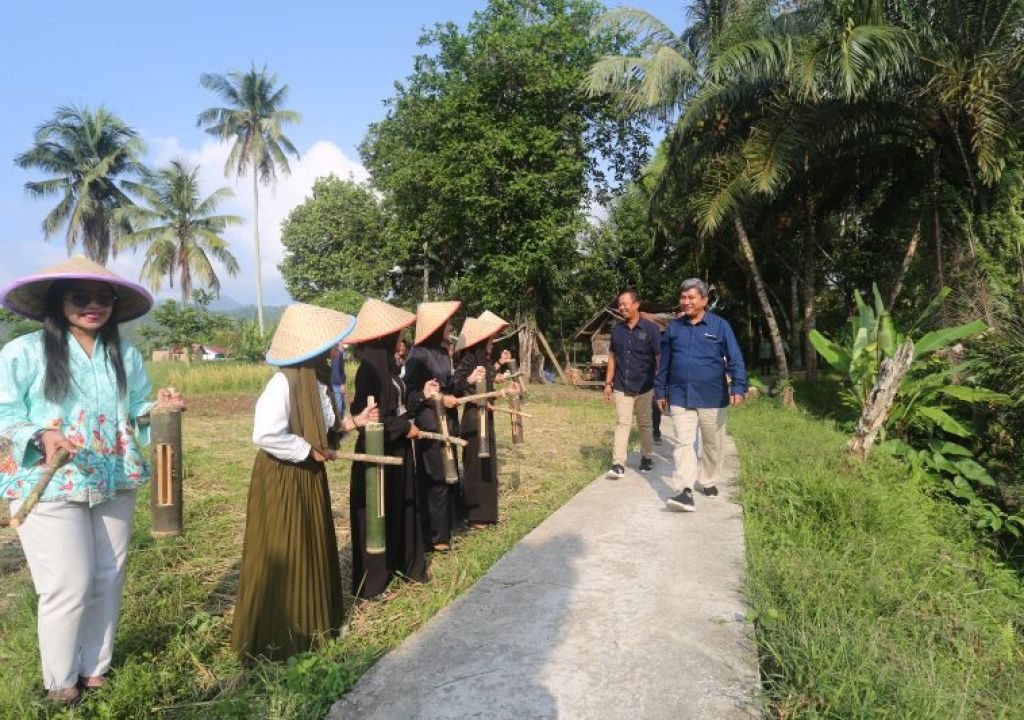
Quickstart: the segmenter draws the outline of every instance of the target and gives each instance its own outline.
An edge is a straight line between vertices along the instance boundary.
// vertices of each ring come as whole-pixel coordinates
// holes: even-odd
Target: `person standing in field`
[[[159,390],[155,405],[149,398],[151,387],[141,354],[120,337],[119,324],[144,316],[154,303],[148,291],[80,255],[13,282],[0,293],[4,306],[18,315],[42,322],[43,329],[8,342],[0,353],[0,495],[11,502],[12,514],[17,513],[44,472],[62,450],[70,458],[55,473],[18,532],[38,598],[38,637],[43,683],[51,700],[66,705],[79,701],[81,692],[102,687],[111,664],[135,509],[136,489],[150,480],[148,453],[139,443],[148,444],[148,423],[142,422],[153,408],[184,410],[184,399],[169,388]]]
[[[342,415],[331,389],[331,363],[339,351],[338,344],[352,329],[355,321],[350,315],[298,302],[286,308],[267,353],[267,363],[279,369],[268,382],[256,404],[252,437],[258,451],[253,467],[247,505],[238,597],[232,628],[232,647],[245,660],[262,657],[279,661],[313,648],[320,639],[338,634],[343,622],[343,601],[340,566],[325,463],[333,458],[342,430],[352,430],[376,419],[376,408],[368,408],[357,418]]]
[[[419,407],[414,421],[420,429],[432,432],[441,432],[440,419],[432,402],[433,394],[440,394],[448,433],[454,437],[458,437],[458,420],[457,401],[454,395],[454,375],[447,339],[451,329],[450,319],[461,305],[460,301],[421,302],[417,307],[414,343],[406,361],[404,379],[410,388],[410,402]],[[458,526],[458,485],[448,485],[445,476],[443,453],[447,451],[442,441],[420,439],[415,440],[416,471],[421,497],[421,506],[426,510],[422,517],[424,533],[429,546],[436,552],[446,552],[450,550],[452,530]],[[430,398],[425,396],[424,389],[432,390]]]
[[[660,329],[657,324],[640,316],[640,302],[635,290],[625,290],[618,297],[618,312],[623,319],[613,327],[604,390],[605,400],[614,402],[616,422],[613,444],[612,464],[606,476],[615,479],[624,477],[629,436],[634,416],[639,430],[641,449],[640,471],[645,473],[653,470],[653,428],[652,417],[653,387],[661,350]]]
[[[742,404],[747,388],[747,377],[741,352],[732,329],[725,319],[706,310],[708,302],[708,285],[700,279],[692,278],[682,282],[680,297],[682,315],[669,323],[662,338],[661,362],[655,383],[655,394],[663,411],[670,407],[676,440],[673,479],[676,487],[682,487],[681,492],[666,501],[670,509],[691,512],[695,510],[693,495],[694,482],[699,476],[705,496],[718,496],[717,482],[720,477],[725,433],[727,407]],[[689,440],[700,429],[700,464]]]

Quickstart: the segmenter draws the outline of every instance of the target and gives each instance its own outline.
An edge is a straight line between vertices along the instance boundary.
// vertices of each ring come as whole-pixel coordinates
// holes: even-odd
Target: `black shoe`
[[[652,458],[646,457],[642,459],[639,468],[640,472],[647,473],[653,471],[653,462]]]
[[[693,498],[693,493],[690,488],[686,488],[679,494],[666,500],[667,506],[672,510],[688,512],[694,512],[695,508]]]
[[[662,438],[659,434],[658,436],[654,436],[653,441],[654,445],[661,445],[662,443]]]
[[[718,496],[719,492],[715,484],[710,486],[703,486],[703,492],[705,496],[712,497]]]
[[[615,464],[611,466],[611,467],[605,476],[611,479],[616,479],[624,477],[625,473],[625,467],[619,464]]]

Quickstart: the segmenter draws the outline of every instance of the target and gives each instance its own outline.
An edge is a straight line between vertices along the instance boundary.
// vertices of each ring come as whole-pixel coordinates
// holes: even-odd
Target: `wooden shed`
[[[622,319],[617,310],[618,296],[614,296],[609,303],[600,309],[578,329],[572,338],[572,353],[569,374],[570,380],[577,385],[603,385],[606,366],[607,368],[612,326]],[[640,310],[641,316],[658,324],[663,329],[675,316],[676,308],[665,304],[641,300]]]

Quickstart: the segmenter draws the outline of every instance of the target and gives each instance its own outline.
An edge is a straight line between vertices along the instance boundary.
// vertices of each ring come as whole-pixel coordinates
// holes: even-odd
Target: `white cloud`
[[[293,208],[302,203],[310,195],[314,183],[318,178],[332,174],[360,182],[368,179],[368,173],[359,163],[347,157],[339,147],[328,141],[322,140],[316,142],[297,159],[291,159],[291,174],[279,176],[275,187],[259,186],[261,260],[264,303],[273,305],[287,303],[289,299],[278,266],[285,254],[280,240],[282,223]],[[149,144],[153,150],[152,166],[158,167],[180,156],[200,167],[201,192],[206,196],[218,187],[230,187],[235,193],[234,198],[222,205],[219,212],[240,215],[244,223],[230,228],[224,235],[240,265],[238,277],[230,278],[221,272],[222,294],[244,304],[255,302],[255,258],[252,226],[254,203],[251,177],[224,176],[223,169],[231,147],[228,143],[207,141],[198,149],[184,148],[176,138],[159,138]]]

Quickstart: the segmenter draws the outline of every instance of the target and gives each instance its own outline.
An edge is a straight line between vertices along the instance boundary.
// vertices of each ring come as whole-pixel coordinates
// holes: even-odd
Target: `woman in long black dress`
[[[404,378],[410,390],[410,403],[419,407],[415,419],[416,425],[422,430],[440,433],[440,424],[431,398],[425,397],[425,390],[442,395],[448,434],[458,436],[458,414],[453,382],[453,371],[447,340],[450,329],[449,320],[462,304],[458,301],[420,303],[417,309],[417,319],[414,345],[406,360]],[[451,534],[460,522],[459,512],[460,500],[457,484],[451,485],[446,482],[443,454],[447,452],[441,441],[420,439],[415,442],[416,471],[422,507],[426,511],[422,517],[425,540],[437,553],[450,550]]]
[[[382,554],[367,553],[365,463],[353,463],[350,496],[350,513],[352,529],[353,593],[364,598],[375,598],[384,593],[396,573],[415,582],[428,580],[411,441],[419,431],[413,420],[417,408],[408,404],[407,392],[395,359],[395,351],[401,331],[415,321],[415,315],[373,298],[366,300],[358,315],[355,328],[345,344],[358,345],[359,366],[355,376],[351,412],[357,414],[363,411],[372,396],[377,404],[385,435],[385,454],[404,458],[403,466],[385,466],[385,514],[386,552]],[[356,452],[365,452],[365,436],[361,431],[356,444]]]
[[[461,435],[470,444],[464,449],[463,460],[464,475],[463,492],[471,528],[480,529],[499,521],[498,504],[497,454],[494,430],[493,412],[488,409],[481,420],[487,423],[487,436],[490,450],[489,457],[480,458],[480,437],[481,415],[477,404],[470,402],[464,408],[461,423]],[[486,391],[493,391],[496,371],[490,356],[495,335],[508,326],[507,322],[489,312],[478,318],[468,318],[464,324],[456,349],[460,354],[454,373],[453,391],[458,398],[477,393],[476,382],[486,378]],[[508,391],[515,392],[519,388],[514,382]]]

